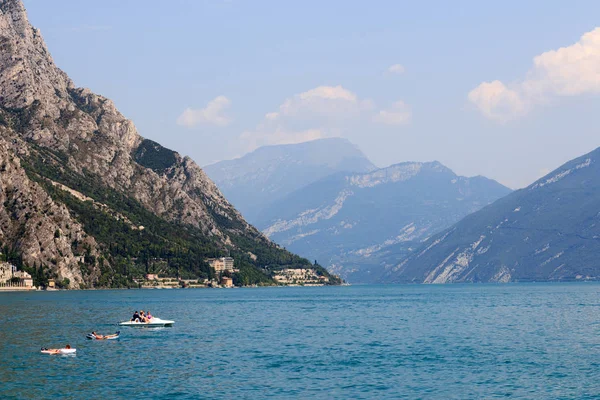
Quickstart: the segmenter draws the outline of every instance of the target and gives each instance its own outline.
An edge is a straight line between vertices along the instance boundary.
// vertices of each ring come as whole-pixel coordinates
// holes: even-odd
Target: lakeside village
[[[222,257],[220,258],[211,258],[206,260],[215,272],[216,279],[192,280],[161,276],[157,274],[146,274],[144,280],[133,280],[144,289],[202,288],[234,288],[232,274],[240,271],[234,265],[234,259],[230,257]],[[17,267],[7,262],[0,262],[0,291],[19,291],[42,290],[33,285],[33,280],[30,274],[24,271],[17,270]],[[282,269],[273,278],[279,285],[294,286],[319,286],[326,285],[329,281],[329,277],[319,276],[315,270],[310,268],[304,269]],[[58,290],[59,285],[51,278],[45,290]]]

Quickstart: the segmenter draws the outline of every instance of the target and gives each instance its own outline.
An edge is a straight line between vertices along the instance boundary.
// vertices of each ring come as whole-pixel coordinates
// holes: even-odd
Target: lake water
[[[0,398],[36,399],[47,398],[167,398],[171,399],[218,398],[320,398],[324,399],[417,398],[471,399],[488,398],[597,398],[600,394],[600,283],[570,284],[449,285],[445,286],[371,286],[202,290],[145,290],[0,293]],[[108,334],[117,330],[115,323],[129,318],[135,309],[148,309],[158,317],[177,320],[173,328],[154,329],[121,328],[121,339],[114,341],[86,341],[85,334],[93,330]],[[68,343],[77,348],[77,356],[53,356],[39,354],[40,347],[60,347]]]

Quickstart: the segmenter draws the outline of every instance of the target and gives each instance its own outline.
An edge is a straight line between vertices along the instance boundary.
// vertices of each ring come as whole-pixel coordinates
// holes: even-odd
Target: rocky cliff
[[[29,266],[42,265],[59,278],[68,278],[71,285],[116,284],[110,277],[117,269],[125,280],[132,276],[127,264],[135,265],[142,258],[146,270],[153,268],[150,260],[163,259],[170,270],[208,272],[202,260],[205,256],[238,252],[247,264],[247,276],[270,275],[265,268],[268,264],[307,263],[278,248],[244,220],[201,169],[193,161],[140,136],[133,123],[122,116],[109,99],[75,86],[68,76],[55,65],[38,30],[29,25],[24,6],[20,0],[0,0],[0,126],[3,132],[0,142],[2,161],[6,166],[1,173],[7,228],[2,227],[0,239],[9,253],[18,255]],[[119,243],[112,243],[111,229],[117,232],[137,229],[149,243],[146,249],[121,249]],[[105,221],[106,229],[93,235],[94,222],[109,215],[112,221]],[[185,232],[186,237],[165,237],[159,229]],[[126,242],[134,234],[129,232],[121,239]],[[16,206],[17,214],[9,216]]]

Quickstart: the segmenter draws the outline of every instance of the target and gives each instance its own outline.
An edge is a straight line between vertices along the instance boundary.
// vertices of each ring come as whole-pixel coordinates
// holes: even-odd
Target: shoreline
[[[87,288],[83,289],[79,288],[67,289],[39,289],[34,287],[32,288],[0,288],[0,293],[3,292],[62,292],[66,291],[70,292],[75,291],[96,291],[119,290],[181,290],[198,289],[202,290],[207,289],[247,289],[266,288],[309,287],[333,287],[352,286],[349,284],[343,284],[341,285],[285,285],[245,286],[223,287],[188,287],[184,288],[180,287],[146,287],[134,288],[136,287],[128,288]]]
[[[40,291],[40,289],[38,289],[35,287],[0,287],[0,292],[23,292]]]

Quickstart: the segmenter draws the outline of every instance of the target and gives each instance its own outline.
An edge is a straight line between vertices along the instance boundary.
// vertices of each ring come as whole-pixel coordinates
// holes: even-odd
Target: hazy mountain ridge
[[[401,251],[402,257],[407,254],[408,248],[418,246],[420,241],[458,221],[465,216],[487,205],[511,191],[493,180],[481,177],[469,178],[458,176],[439,162],[407,162],[362,174],[334,174],[297,191],[270,206],[268,210],[258,217],[256,225],[269,237],[289,249],[307,257],[315,258],[324,265],[352,281],[373,281],[383,270],[381,264],[385,253],[398,252],[396,245],[406,249]]]
[[[122,284],[110,279],[118,274],[129,277],[128,266],[144,260],[148,269],[148,260],[165,256],[168,271],[210,274],[203,257],[235,252],[244,272],[244,279],[269,280],[269,265],[311,265],[307,262],[280,249],[244,220],[201,169],[193,161],[140,136],[132,123],[119,113],[111,101],[86,89],[77,88],[64,72],[56,67],[38,30],[29,25],[24,6],[20,0],[0,0],[0,119],[2,158],[2,191],[5,196],[4,212],[8,213],[15,204],[21,204],[11,220],[2,227],[0,238],[7,257],[23,261],[30,267],[43,265],[51,273],[70,280],[70,286]],[[116,235],[130,243],[129,247],[114,242]],[[100,220],[104,231],[95,231]],[[69,247],[59,241],[68,238]],[[136,231],[137,225],[148,227]],[[40,228],[30,229],[34,222]],[[7,196],[17,191],[19,196]],[[164,231],[173,232],[167,238]],[[102,238],[101,244],[93,238]]]
[[[600,251],[600,148],[590,153],[569,162],[524,189],[514,192],[491,205],[465,218],[447,230],[432,237],[405,260],[389,269],[384,277],[384,281],[437,283],[458,282],[492,282],[600,279],[600,262],[597,257]]]
[[[370,162],[358,148],[345,139],[331,138],[290,145],[279,145],[262,147],[238,159],[223,161],[204,167],[206,172],[224,194],[248,220],[252,221],[272,203],[301,188],[320,179],[337,172],[362,172],[374,170],[375,166]]]

